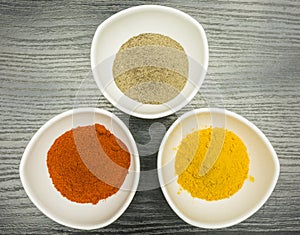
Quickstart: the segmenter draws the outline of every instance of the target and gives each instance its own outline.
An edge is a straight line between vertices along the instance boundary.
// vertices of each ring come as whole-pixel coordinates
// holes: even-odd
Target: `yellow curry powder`
[[[237,192],[243,185],[244,181],[248,178],[249,164],[249,159],[245,145],[239,137],[232,132],[221,128],[210,128],[196,131],[188,135],[183,139],[178,147],[175,162],[175,171],[178,176],[178,184],[185,190],[190,193],[192,197],[208,200],[208,201],[217,200],[228,198]],[[203,174],[203,170],[206,166],[205,174]]]

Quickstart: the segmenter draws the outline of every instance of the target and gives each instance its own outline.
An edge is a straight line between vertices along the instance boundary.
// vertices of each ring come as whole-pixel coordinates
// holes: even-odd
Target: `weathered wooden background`
[[[59,113],[81,105],[92,105],[112,111],[122,117],[122,113],[113,107],[98,93],[97,88],[91,77],[89,56],[92,37],[98,25],[112,14],[129,7],[144,4],[159,4],[174,7],[191,15],[202,24],[207,34],[210,52],[210,58],[208,74],[199,94],[195,98],[184,110],[209,106],[220,106],[244,116],[260,128],[270,140],[279,156],[281,171],[278,183],[272,195],[263,207],[254,215],[238,225],[229,228],[217,230],[206,230],[190,226],[179,219],[167,204],[159,188],[147,191],[139,191],[125,213],[111,226],[91,232],[107,234],[120,233],[189,233],[208,232],[212,233],[279,232],[283,233],[300,231],[300,64],[300,2],[296,0],[278,1],[264,0],[260,1],[232,0],[210,1],[183,0],[171,1],[103,1],[9,1],[1,0],[0,8],[0,132],[0,232],[10,234],[34,233],[39,234],[70,233],[79,231],[56,224],[40,212],[29,199],[23,189],[19,176],[19,165],[24,149],[35,132],[48,120]],[[149,141],[148,127],[153,121],[131,118],[129,127],[138,143],[144,144]],[[141,159],[142,170],[154,169],[156,165],[156,154]],[[159,120],[167,127],[176,119],[176,114]],[[160,143],[154,140],[153,144]]]

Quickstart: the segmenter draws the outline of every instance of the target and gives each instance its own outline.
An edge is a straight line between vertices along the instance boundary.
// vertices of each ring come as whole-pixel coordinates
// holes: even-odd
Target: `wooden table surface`
[[[132,6],[144,4],[159,4],[173,7],[188,13],[202,24],[207,34],[210,56],[207,77],[199,93],[181,112],[194,108],[219,106],[235,112],[247,118],[263,131],[269,139],[278,155],[281,167],[279,179],[275,189],[270,198],[260,210],[242,223],[226,229],[208,230],[190,226],[177,217],[168,205],[160,189],[156,187],[152,190],[138,191],[126,212],[114,223],[104,228],[90,231],[96,233],[110,234],[124,232],[129,234],[138,233],[155,233],[159,234],[176,233],[192,233],[207,232],[211,233],[278,232],[300,232],[300,71],[300,2],[296,0],[278,1],[262,0],[186,1],[182,0],[172,1],[95,1],[17,1],[1,0],[0,5],[0,79],[0,134],[0,232],[10,234],[34,233],[41,234],[71,233],[80,231],[57,224],[40,212],[28,198],[22,186],[19,176],[19,165],[24,150],[33,135],[47,120],[64,111],[83,105],[104,108],[122,117],[122,113],[112,106],[99,92],[90,74],[90,50],[92,37],[98,25],[112,14]],[[148,126],[155,122],[160,122],[168,128],[180,113],[157,120],[143,120],[136,118],[130,118],[129,127],[138,143],[144,144],[150,141]],[[141,156],[141,170],[155,169],[157,153],[150,156]]]

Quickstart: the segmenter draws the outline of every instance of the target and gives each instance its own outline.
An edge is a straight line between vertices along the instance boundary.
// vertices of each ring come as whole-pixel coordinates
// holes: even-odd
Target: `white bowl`
[[[114,115],[109,112],[95,108],[83,108],[68,111],[58,115],[44,124],[31,139],[24,152],[20,165],[20,175],[23,186],[28,196],[41,212],[53,220],[63,225],[79,229],[91,229],[100,228],[108,225],[115,221],[126,210],[133,198],[138,185],[140,167],[137,147],[131,134],[123,122]],[[131,163],[128,174],[123,184],[126,185],[126,189],[120,189],[117,193],[95,205],[91,204],[81,204],[70,201],[61,195],[55,188],[49,175],[46,160],[48,151],[55,139],[67,131],[78,126],[93,125],[91,124],[98,123],[103,125],[126,144],[131,155]]]
[[[268,140],[262,132],[253,124],[246,119],[230,111],[219,109],[208,109],[204,108],[191,111],[182,116],[172,124],[162,141],[158,156],[157,164],[159,180],[163,193],[170,206],[179,217],[186,222],[197,227],[208,228],[220,228],[234,225],[246,219],[257,211],[267,200],[271,194],[278,180],[280,168],[278,159],[276,153]],[[209,201],[193,198],[185,190],[178,194],[180,188],[175,175],[174,162],[176,155],[176,148],[184,137],[195,130],[211,127],[222,127],[234,132],[238,136],[239,136],[246,146],[250,160],[249,175],[253,176],[256,181],[252,182],[247,179],[240,190],[230,198],[216,201]]]
[[[93,75],[98,87],[106,98],[115,106],[126,113],[137,117],[150,119],[163,117],[171,114],[177,111],[187,104],[195,95],[198,91],[205,77],[208,65],[208,45],[206,35],[204,29],[195,19],[183,12],[169,7],[154,5],[143,5],[130,8],[117,13],[106,20],[98,27],[93,38],[91,48],[91,64]],[[120,48],[128,39],[143,33],[158,33],[170,37],[180,43],[188,56],[189,68],[189,75],[188,80],[184,88],[178,96],[168,102],[160,105],[144,104],[138,102],[124,95],[115,84],[112,72],[113,63],[115,56]]]

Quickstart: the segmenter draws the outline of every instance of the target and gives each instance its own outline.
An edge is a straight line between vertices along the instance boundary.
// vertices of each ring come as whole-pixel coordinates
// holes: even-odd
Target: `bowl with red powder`
[[[82,108],[65,112],[53,118],[43,125],[32,138],[25,149],[20,165],[20,176],[24,189],[31,200],[46,216],[63,225],[79,229],[94,229],[104,227],[112,223],[122,215],[129,205],[133,198],[138,186],[140,168],[137,147],[131,133],[123,122],[110,112],[95,108]]]

